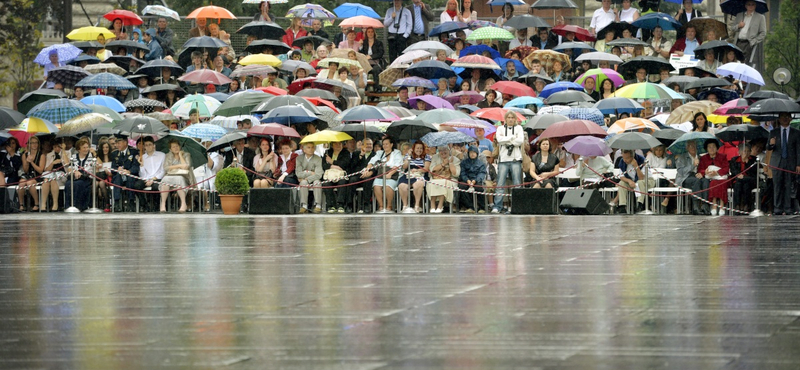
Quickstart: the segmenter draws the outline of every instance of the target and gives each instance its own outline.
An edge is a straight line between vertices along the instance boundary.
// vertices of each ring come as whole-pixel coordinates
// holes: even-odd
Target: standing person
[[[502,209],[503,199],[502,193],[507,192],[504,188],[509,172],[512,178],[512,184],[516,186],[522,183],[522,146],[524,143],[524,131],[522,127],[518,126],[516,112],[510,111],[504,115],[504,125],[498,128],[495,135],[498,164],[497,194],[492,212],[496,214]]]
[[[698,17],[702,17],[702,14],[699,10],[693,9],[693,0],[682,0],[683,9],[678,10],[674,18],[684,26],[688,23],[694,18]],[[679,29],[678,33],[679,33],[678,37],[681,37],[681,32]]]
[[[468,23],[474,20],[477,20],[477,11],[474,10],[472,6],[471,0],[461,0],[461,7],[458,15],[457,20],[461,22]],[[464,30],[465,36],[469,36],[470,30]]]
[[[370,72],[373,81],[378,81],[380,72],[382,72],[384,63],[383,59],[384,55],[384,47],[381,41],[378,39],[374,28],[370,27],[365,30],[365,37],[362,42],[361,47],[358,51],[367,56],[369,63],[372,68]],[[374,84],[375,88],[380,85]]]
[[[388,9],[384,19],[384,26],[387,27],[388,37],[389,55],[391,61],[395,60],[406,47],[408,39],[412,30],[412,15],[409,9],[402,7],[402,0],[393,0],[393,7]]]
[[[630,24],[637,20],[640,16],[639,10],[631,6],[632,0],[622,0],[622,8],[619,12],[618,16],[620,22],[626,22]]]
[[[328,36],[327,32],[322,29],[322,21],[319,19],[313,19],[311,25],[312,29],[308,31],[308,35],[321,37],[325,39],[329,39],[329,34]]]
[[[115,35],[115,40],[129,40],[127,33],[125,31],[123,21],[119,18],[114,19],[108,29]]]
[[[160,45],[155,39],[156,33],[155,29],[146,29],[144,36],[144,41],[149,48],[148,52],[145,56],[145,61],[150,61],[158,59],[163,59],[165,55]]]
[[[285,30],[285,34],[282,39],[284,43],[290,46],[292,45],[295,39],[302,37],[307,36],[307,32],[302,26],[302,18],[294,17],[292,19],[290,27]]]
[[[259,12],[254,15],[253,18],[254,21],[259,21],[272,22],[274,23],[276,19],[274,15],[270,11],[271,4],[267,1],[262,1],[259,5]]]
[[[766,21],[764,15],[756,12],[756,2],[753,0],[747,0],[745,3],[745,11],[736,15],[734,23],[729,29],[729,33],[735,41],[736,46],[743,51],[745,59],[745,63],[749,62],[753,51],[757,45],[762,43],[765,39],[766,35]]]
[[[412,27],[408,42],[409,46],[417,42],[427,40],[429,29],[429,22],[433,21],[434,17],[428,5],[422,2],[422,0],[412,0],[412,4],[406,8],[411,12],[412,20]]]
[[[767,154],[767,161],[771,167],[775,167],[771,171],[773,175],[774,200],[773,215],[784,215],[796,212],[792,203],[792,197],[793,181],[797,175],[786,171],[800,172],[800,131],[789,126],[792,119],[792,115],[788,113],[780,113],[778,120],[779,126],[771,131]]]
[[[497,19],[495,23],[496,23],[498,27],[503,27],[503,24],[512,18],[514,14],[513,15],[514,10],[513,5],[509,3],[505,3],[502,7],[502,13]]]
[[[157,21],[156,39],[159,43],[164,51],[164,55],[173,55],[175,52],[173,45],[173,41],[175,33],[171,28],[168,28],[167,20],[163,17],[159,17]]]
[[[598,31],[602,30],[604,28],[613,22],[618,21],[618,15],[616,10],[611,8],[611,0],[602,0],[602,4],[601,8],[597,9],[593,14],[590,25],[592,35],[596,35]]]

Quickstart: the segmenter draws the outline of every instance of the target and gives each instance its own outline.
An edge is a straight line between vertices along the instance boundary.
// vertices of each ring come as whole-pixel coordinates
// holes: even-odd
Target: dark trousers
[[[341,179],[338,181],[329,183],[324,186],[342,186],[338,188],[328,188],[322,189],[326,200],[326,205],[328,208],[337,207],[347,207],[349,202],[351,199],[350,192],[351,188],[348,186],[343,186],[348,183],[348,179]]]
[[[427,38],[425,34],[416,34],[412,32],[407,40],[407,45],[412,45],[418,42],[427,40]]]
[[[401,34],[392,34],[390,33],[388,38],[389,54],[390,59],[388,60],[394,61],[398,56],[402,54],[403,50],[405,50],[407,43],[407,39]]]
[[[125,178],[123,181],[123,176],[119,174],[115,174],[112,179],[112,182],[114,185],[121,186],[131,189],[140,190],[144,189],[145,182],[129,176],[125,176]],[[121,189],[118,187],[114,187],[113,192],[113,197],[115,201],[119,201],[121,197]],[[131,191],[128,191],[128,199],[133,200],[135,196],[135,193]]]
[[[485,195],[481,194],[476,194],[477,200],[477,205],[474,204],[473,199],[473,193],[465,192],[470,187],[465,184],[459,184],[458,188],[465,191],[460,192],[458,197],[459,201],[459,207],[461,208],[474,209],[477,211],[484,208],[485,204]],[[474,185],[474,190],[478,192],[484,192],[485,187],[478,185]],[[477,206],[477,209],[474,208]]]
[[[792,183],[796,175],[777,169],[773,169],[773,194],[774,198],[773,209],[773,213],[789,213],[793,212],[792,193]],[[790,171],[794,171],[794,168],[784,168],[787,166],[779,166],[777,167]]]
[[[742,179],[736,179],[733,185],[733,202],[734,206],[746,207],[743,209],[751,209],[753,206],[753,202],[752,191],[755,187],[756,179],[750,177],[746,177]]]
[[[685,179],[682,185],[683,188],[691,189],[694,194],[700,191],[708,188],[710,181],[706,179],[699,179],[693,175]],[[692,211],[697,211],[701,209],[705,209],[707,205],[699,200],[691,196]],[[698,198],[699,197],[707,200],[707,196],[708,192],[707,191],[697,194]]]
[[[371,209],[371,204],[370,204],[373,193],[373,185],[372,187],[373,180],[353,185],[349,186],[351,194],[356,194],[355,191],[359,186],[363,189],[362,196],[360,200],[360,204],[356,205],[363,210],[367,210]],[[364,180],[359,176],[351,176],[348,181],[349,185]],[[354,209],[353,211],[358,211]]]
[[[91,189],[92,181],[86,178],[86,174],[80,178],[73,181],[68,178],[65,184],[64,196],[65,200],[65,207],[69,207],[74,206],[82,211],[88,208],[91,195]],[[74,193],[74,202],[73,199],[73,191]]]

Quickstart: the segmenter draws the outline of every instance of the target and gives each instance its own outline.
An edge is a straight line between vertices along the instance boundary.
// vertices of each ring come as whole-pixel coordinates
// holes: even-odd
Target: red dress
[[[698,171],[704,176],[708,166],[713,165],[720,168],[719,173],[721,175],[729,175],[729,162],[725,154],[721,153],[717,153],[713,159],[707,154],[702,155],[699,160]],[[709,199],[719,199],[723,200],[723,204],[727,202],[728,197],[727,190],[730,183],[726,180],[711,180],[709,187]],[[725,183],[725,185],[716,186],[723,183]]]

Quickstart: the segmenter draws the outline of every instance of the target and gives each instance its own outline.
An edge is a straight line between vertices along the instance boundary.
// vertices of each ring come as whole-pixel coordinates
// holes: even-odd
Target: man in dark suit
[[[253,186],[253,172],[249,172],[254,170],[254,161],[255,153],[252,149],[245,147],[245,139],[241,139],[233,142],[233,149],[224,154],[224,169],[232,165],[230,164],[236,163],[236,165],[248,169],[249,171],[245,170],[251,187]]]
[[[541,50],[551,50],[558,45],[557,39],[550,38],[550,31],[546,28],[543,27],[538,29],[538,32],[537,36],[532,36],[531,39],[534,47],[537,47]]]
[[[771,169],[773,177],[774,199],[773,215],[780,215],[792,214],[798,212],[794,207],[792,197],[793,181],[797,175],[784,171],[789,171],[800,172],[800,131],[789,126],[792,119],[791,113],[780,113],[778,120],[779,126],[775,128],[771,131],[767,155],[769,159],[769,165],[776,168]]]
[[[411,12],[412,18],[412,30],[408,40],[408,46],[412,45],[417,42],[427,40],[429,31],[429,22],[433,21],[434,17],[433,13],[430,11],[430,7],[422,2],[422,0],[412,0],[412,4],[406,7]]]
[[[128,187],[126,188],[140,190],[144,189],[145,182],[127,175],[139,176],[139,159],[138,161],[139,151],[135,148],[129,147],[126,136],[122,135],[117,135],[117,139],[115,143],[116,149],[111,155],[111,168],[116,170],[112,179],[113,185]],[[123,210],[123,202],[121,199],[121,189],[118,187],[114,187],[113,192],[115,211],[120,212]],[[135,193],[131,191],[127,191],[128,204],[125,210],[132,211],[135,203],[134,199]]]
[[[354,173],[364,170],[367,166],[369,162],[375,155],[373,151],[373,141],[369,138],[365,138],[361,143],[360,151],[352,153],[350,173]],[[370,202],[372,195],[372,186],[373,180],[353,185],[351,189],[351,194],[356,194],[355,189],[361,187],[363,190],[360,201],[358,213],[371,212]],[[349,177],[348,183],[351,184],[362,181],[375,175],[372,171],[367,171],[362,174]]]

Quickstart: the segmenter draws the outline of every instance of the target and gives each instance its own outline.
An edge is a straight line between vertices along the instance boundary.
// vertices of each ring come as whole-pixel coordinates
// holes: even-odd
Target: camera
[[[508,145],[506,146],[507,152],[507,156],[513,156],[514,146]]]

